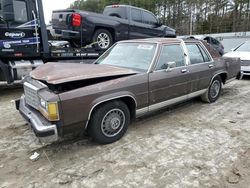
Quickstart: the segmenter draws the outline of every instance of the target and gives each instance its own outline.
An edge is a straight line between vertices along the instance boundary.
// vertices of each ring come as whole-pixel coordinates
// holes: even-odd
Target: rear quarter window
[[[103,12],[104,15],[117,17],[120,18],[127,19],[127,14],[126,9],[127,11],[126,7],[106,7]]]
[[[213,58],[220,58],[221,56],[218,51],[213,48],[210,44],[205,41],[201,41],[208,51],[212,57]]]

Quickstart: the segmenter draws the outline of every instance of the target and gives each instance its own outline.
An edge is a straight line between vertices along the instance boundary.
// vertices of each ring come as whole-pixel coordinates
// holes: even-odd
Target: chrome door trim
[[[180,102],[197,97],[203,94],[208,90],[206,89],[202,89],[204,90],[200,90],[186,95],[171,99],[166,101],[151,105],[147,107],[136,110],[136,117],[139,117],[149,112],[157,110],[171,105],[176,103]]]

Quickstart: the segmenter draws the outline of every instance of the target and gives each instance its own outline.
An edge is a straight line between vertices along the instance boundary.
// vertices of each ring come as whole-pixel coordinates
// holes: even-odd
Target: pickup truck
[[[176,37],[176,31],[169,27],[161,24],[154,14],[146,10],[139,8],[131,6],[125,5],[115,5],[111,6],[108,6],[104,9],[103,14],[99,14],[91,12],[76,10],[69,10],[71,9],[63,10],[53,11],[52,18],[52,26],[56,34],[60,36],[59,38],[69,41],[73,47],[79,47],[85,45],[93,44],[97,49],[104,50],[108,49],[111,45],[117,41],[130,39],[134,39],[156,37]]]
[[[189,40],[162,38],[153,38],[151,39],[143,39],[124,41],[120,41],[108,50],[92,64],[52,63],[48,63],[40,66],[31,72],[30,76],[26,77],[24,81],[24,94],[20,99],[16,101],[16,107],[19,111],[29,123],[38,137],[44,137],[51,136],[56,140],[66,134],[74,132],[87,132],[97,143],[106,144],[114,142],[120,139],[125,133],[130,123],[137,117],[162,108],[196,97],[200,97],[204,101],[210,103],[214,102],[219,98],[223,84],[240,77],[240,60],[231,58],[223,58],[216,54],[212,47],[197,40]]]

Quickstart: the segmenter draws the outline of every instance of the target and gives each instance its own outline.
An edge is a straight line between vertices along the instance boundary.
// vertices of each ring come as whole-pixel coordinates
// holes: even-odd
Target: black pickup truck
[[[98,49],[106,50],[108,48],[115,42],[120,40],[133,39],[156,37],[176,37],[176,31],[169,27],[161,24],[154,14],[146,10],[139,8],[127,5],[114,5],[105,7],[103,14],[99,14],[91,12],[76,10],[69,9],[63,10],[53,11],[52,20],[52,26],[55,31],[63,40],[67,40],[74,46],[78,47],[84,45],[93,44]]]

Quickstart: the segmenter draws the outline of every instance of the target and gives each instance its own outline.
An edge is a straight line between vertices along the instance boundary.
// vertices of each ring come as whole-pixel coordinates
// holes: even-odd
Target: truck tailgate
[[[59,10],[57,11],[53,11],[52,16],[52,25],[53,29],[65,30],[70,28],[70,23],[69,19],[71,15],[71,14],[75,12],[74,10]]]

